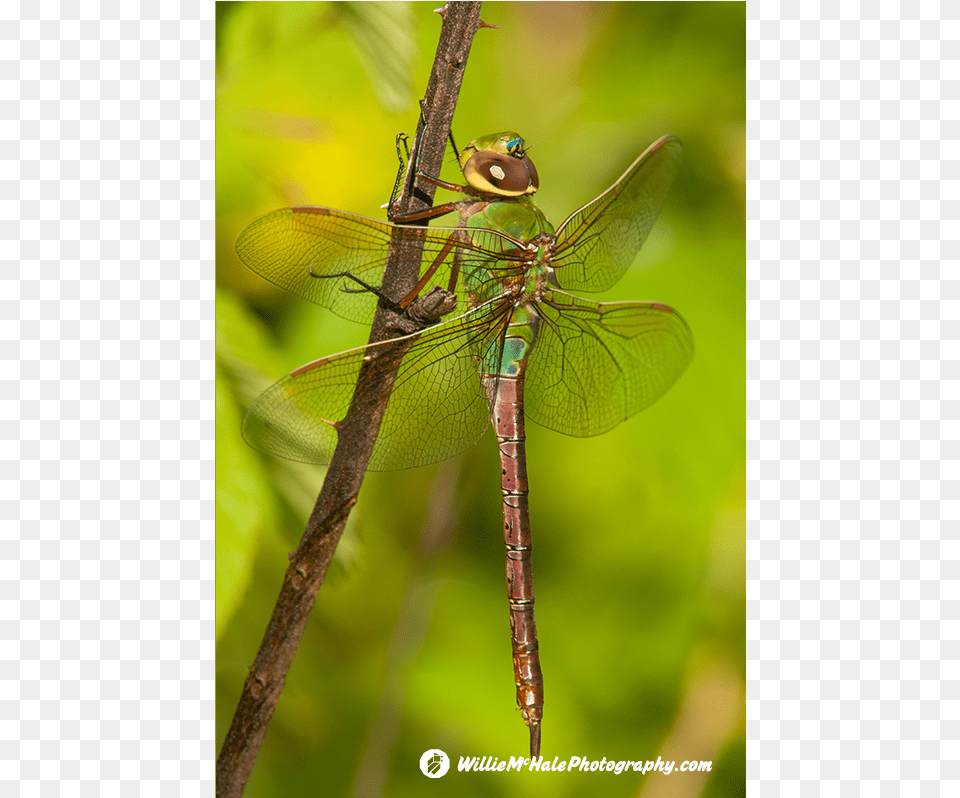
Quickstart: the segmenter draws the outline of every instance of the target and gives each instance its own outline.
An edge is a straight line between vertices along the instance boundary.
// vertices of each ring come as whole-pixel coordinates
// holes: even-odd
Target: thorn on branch
[[[307,575],[304,569],[298,567],[292,575],[291,578],[291,583],[294,588],[300,589]]]

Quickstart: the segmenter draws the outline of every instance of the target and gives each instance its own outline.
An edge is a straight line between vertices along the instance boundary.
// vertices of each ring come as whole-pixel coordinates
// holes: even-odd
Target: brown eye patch
[[[526,156],[521,159],[508,155],[486,151],[476,153],[470,158],[464,168],[464,174],[470,184],[479,190],[506,196],[517,196],[532,192],[531,188],[535,191],[539,185],[537,173],[531,161]]]
[[[533,163],[528,156],[525,155],[521,161],[525,166],[529,176],[529,185],[535,192],[539,187],[539,179],[537,171]]]

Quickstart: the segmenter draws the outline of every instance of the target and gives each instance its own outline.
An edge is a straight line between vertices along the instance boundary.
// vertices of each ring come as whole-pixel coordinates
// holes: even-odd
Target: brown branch
[[[217,761],[217,798],[239,798],[252,770],[311,611],[350,512],[355,503],[372,452],[394,380],[407,346],[384,348],[383,352],[363,364],[350,409],[338,430],[338,443],[318,498],[299,545],[291,557],[274,611],[244,686],[235,714]],[[414,145],[418,168],[426,174],[438,176],[472,39],[480,25],[480,2],[448,2],[442,11],[443,25]],[[385,296],[403,298],[417,283],[422,252],[422,241],[392,242],[382,288]],[[409,169],[397,208],[399,213],[411,213],[431,207],[434,188],[428,185],[411,194],[413,170]],[[381,301],[372,326],[370,343],[391,339],[401,325],[401,318]]]

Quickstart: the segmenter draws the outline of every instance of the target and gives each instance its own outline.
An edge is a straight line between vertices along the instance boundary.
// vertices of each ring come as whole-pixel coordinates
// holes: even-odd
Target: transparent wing
[[[603,433],[656,401],[667,392],[693,358],[693,341],[691,331],[678,313],[668,306],[653,302],[628,302],[598,303],[556,291],[548,291],[538,308],[541,318],[539,332],[526,372],[525,409],[528,418],[555,431],[575,436],[589,436]]]
[[[475,354],[498,344],[508,308],[501,310],[493,301],[473,311],[434,326],[421,333],[343,352],[309,363],[281,379],[258,398],[243,421],[243,437],[255,448],[288,459],[313,463],[328,463],[338,440],[332,423],[343,419],[350,405],[359,371],[365,358],[398,341],[408,343],[393,387],[369,466],[371,470],[384,471],[420,466],[446,459],[472,446],[484,432],[489,417],[477,372]]]
[[[664,199],[678,172],[682,150],[680,140],[666,135],[650,146],[609,189],[566,219],[557,230],[557,248],[553,263],[558,283],[564,290],[595,292],[606,290],[616,283],[633,262],[659,215]]]
[[[417,226],[393,225],[342,211],[322,207],[304,206],[275,211],[253,222],[240,233],[236,246],[239,257],[249,268],[269,281],[305,299],[328,308],[347,320],[370,323],[377,304],[377,297],[349,278],[329,276],[348,272],[371,286],[380,287],[392,235],[405,239],[422,240],[424,252],[420,269],[421,276],[438,260],[435,283],[448,289],[450,270],[456,262],[458,268],[488,274],[490,279],[502,279],[502,274],[517,272],[519,259],[516,242],[494,231],[471,231],[468,237],[461,228],[428,228]],[[467,307],[463,280],[458,280],[457,292],[461,311]]]

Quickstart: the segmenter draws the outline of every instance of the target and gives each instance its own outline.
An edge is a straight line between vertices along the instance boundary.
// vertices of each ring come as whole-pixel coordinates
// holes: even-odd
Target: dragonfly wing
[[[391,236],[391,225],[360,216],[328,208],[307,206],[277,210],[253,222],[240,233],[236,246],[239,257],[249,268],[269,281],[305,299],[328,308],[349,320],[367,322],[372,318],[377,302],[376,295],[362,290],[358,283],[344,278],[327,278],[323,276],[348,272],[372,285],[380,286]],[[410,228],[418,230],[423,234],[425,228]]]
[[[666,135],[650,146],[609,189],[566,219],[557,230],[557,255],[552,260],[559,285],[565,290],[594,292],[606,290],[616,283],[633,262],[658,217],[665,197],[679,170],[682,148],[680,140]]]
[[[473,351],[493,334],[496,318],[486,306],[434,326],[421,333],[336,354],[305,365],[280,380],[257,399],[244,420],[243,435],[253,447],[287,459],[313,463],[328,463],[338,440],[334,423],[346,416],[363,360],[397,344],[406,346],[370,462],[370,470],[385,471],[425,465],[451,457],[474,444],[485,431],[489,414],[478,378]]]
[[[239,257],[252,270],[269,281],[307,300],[328,308],[347,320],[370,323],[378,301],[376,295],[366,290],[356,281],[339,275],[348,273],[375,288],[380,287],[392,237],[420,240],[423,244],[420,275],[435,265],[436,284],[449,288],[448,276],[456,261],[457,268],[470,270],[472,263],[490,269],[504,251],[514,252],[516,243],[493,231],[484,231],[471,237],[465,235],[461,228],[433,228],[389,224],[346,212],[322,207],[305,206],[277,210],[253,222],[239,234],[236,246]],[[467,307],[467,296],[461,279],[456,287],[461,311]],[[483,273],[483,268],[474,267],[471,271]]]
[[[493,302],[428,329],[403,358],[371,460],[373,470],[382,471],[421,466],[447,459],[474,445],[486,430],[489,418],[488,406],[480,385],[474,353],[497,335],[503,314]]]
[[[525,413],[534,421],[553,430],[578,437],[603,433],[656,401],[666,393],[691,361],[693,354],[692,334],[681,316],[669,306],[653,302],[626,302],[598,303],[556,291],[548,291],[538,309],[541,319],[537,341],[530,356],[526,374]]]

